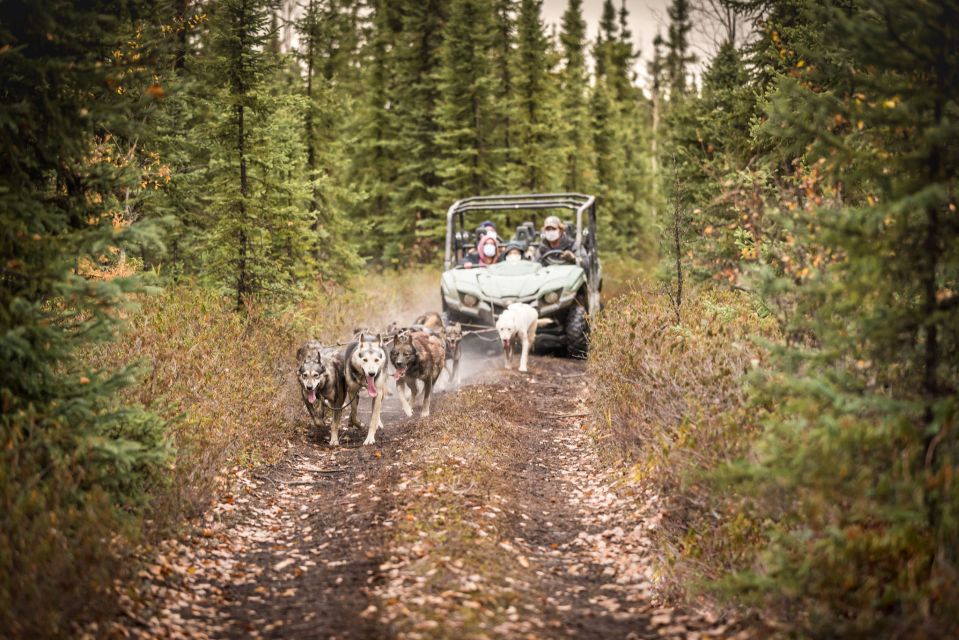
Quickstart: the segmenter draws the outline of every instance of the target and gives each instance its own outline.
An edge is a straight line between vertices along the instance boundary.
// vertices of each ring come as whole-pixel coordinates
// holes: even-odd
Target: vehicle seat
[[[454,236],[454,254],[457,258],[457,261],[461,260],[468,253],[470,249],[474,248],[476,241],[473,236],[469,231],[464,230],[456,232]]]
[[[532,221],[526,221],[517,226],[516,231],[512,239],[514,241],[522,243],[528,246],[534,244],[538,234],[534,224]]]

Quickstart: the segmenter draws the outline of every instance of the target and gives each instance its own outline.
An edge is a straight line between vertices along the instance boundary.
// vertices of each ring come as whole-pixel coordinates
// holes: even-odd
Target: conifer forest
[[[959,617],[959,0],[0,0],[0,638],[633,638],[958,638]]]

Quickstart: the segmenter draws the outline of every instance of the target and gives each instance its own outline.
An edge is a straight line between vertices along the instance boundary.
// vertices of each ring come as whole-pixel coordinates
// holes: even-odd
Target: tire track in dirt
[[[616,500],[584,425],[587,389],[584,363],[539,361],[540,374],[526,385],[532,427],[526,434],[527,460],[518,460],[513,472],[522,483],[521,524],[524,535],[522,542],[532,561],[540,566],[536,588],[541,595],[548,627],[558,636],[581,638],[644,638],[661,637],[653,631],[649,599],[651,592],[640,554],[645,543],[645,529],[635,523],[628,535],[621,524],[629,525],[629,520],[616,520],[610,510]]]
[[[656,521],[637,498],[616,493],[616,475],[604,469],[584,420],[587,387],[583,362],[535,356],[529,374],[501,370],[499,358],[485,363],[494,368],[476,375],[477,390],[440,394],[432,419],[422,422],[401,415],[395,396],[385,402],[384,428],[375,447],[360,446],[366,429],[349,429],[342,448],[325,447],[328,431],[301,437],[281,463],[253,474],[240,472],[233,495],[224,496],[204,519],[199,534],[160,557],[171,575],[153,576],[154,614],[137,616],[128,630],[140,637],[253,638],[338,638],[557,637],[593,638],[720,637],[727,628],[698,616],[682,615],[654,604],[648,533]],[[428,548],[409,544],[410,534],[425,535],[404,504],[410,476],[428,476],[430,468],[451,463],[430,425],[459,420],[459,393],[483,395],[483,411],[501,412],[508,405],[507,437],[494,445],[501,459],[500,495],[471,491],[440,496],[460,512],[469,535],[493,536],[491,566],[461,577],[455,557],[431,558]],[[430,607],[446,598],[478,620],[464,636],[442,615],[429,616]],[[458,580],[486,585],[487,598],[445,590],[430,594],[426,585]],[[418,498],[428,511],[431,498]]]
[[[388,549],[387,578],[377,591],[380,622],[396,627],[403,638],[497,637],[508,638],[691,638],[726,637],[730,628],[708,617],[680,612],[656,603],[650,532],[657,524],[656,505],[617,487],[623,473],[604,468],[586,421],[587,384],[584,363],[562,359],[533,358],[529,374],[501,370],[485,379],[486,384],[465,395],[474,417],[464,429],[441,419],[413,429],[453,440],[452,454],[432,443],[421,442],[411,469],[398,472],[403,484],[436,496],[443,515],[429,512],[430,503],[411,497],[399,503],[397,518],[404,511],[415,520]],[[496,434],[492,452],[488,440],[473,435],[485,425]],[[452,474],[433,469],[443,466],[457,466]],[[496,418],[482,414],[491,408],[500,413]],[[459,496],[450,506],[449,495]]]

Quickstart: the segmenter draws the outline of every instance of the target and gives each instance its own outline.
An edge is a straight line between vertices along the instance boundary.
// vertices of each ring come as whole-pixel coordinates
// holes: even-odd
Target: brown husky
[[[415,324],[430,329],[439,334],[444,339],[446,354],[446,369],[450,385],[460,385],[459,365],[461,357],[461,343],[463,336],[463,331],[460,323],[444,324],[442,316],[434,311],[417,317]]]
[[[418,381],[423,380],[424,386],[421,417],[429,416],[431,395],[435,383],[445,365],[445,349],[443,340],[437,335],[425,332],[411,331],[402,331],[394,339],[390,353],[390,358],[395,368],[394,375],[397,381],[397,392],[403,409],[407,416],[412,416],[413,411],[410,403],[415,400],[418,390]],[[403,390],[404,385],[410,393],[409,400]]]

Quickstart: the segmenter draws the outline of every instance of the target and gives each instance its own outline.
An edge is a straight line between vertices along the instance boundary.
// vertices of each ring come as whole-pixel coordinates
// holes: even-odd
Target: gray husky
[[[339,422],[346,396],[345,370],[343,356],[337,349],[324,347],[319,341],[309,340],[296,352],[299,363],[298,374],[301,396],[314,425],[318,427],[324,421],[327,407],[332,410],[333,425],[331,429],[331,442]]]
[[[383,426],[380,415],[387,384],[387,371],[388,361],[381,336],[360,334],[348,345],[344,354],[346,392],[351,405],[350,418],[350,425],[360,426],[357,417],[358,396],[361,389],[365,387],[372,399],[372,413],[364,445],[375,444],[375,435],[376,429]],[[337,435],[337,426],[334,422],[331,431],[331,445],[338,444]]]

